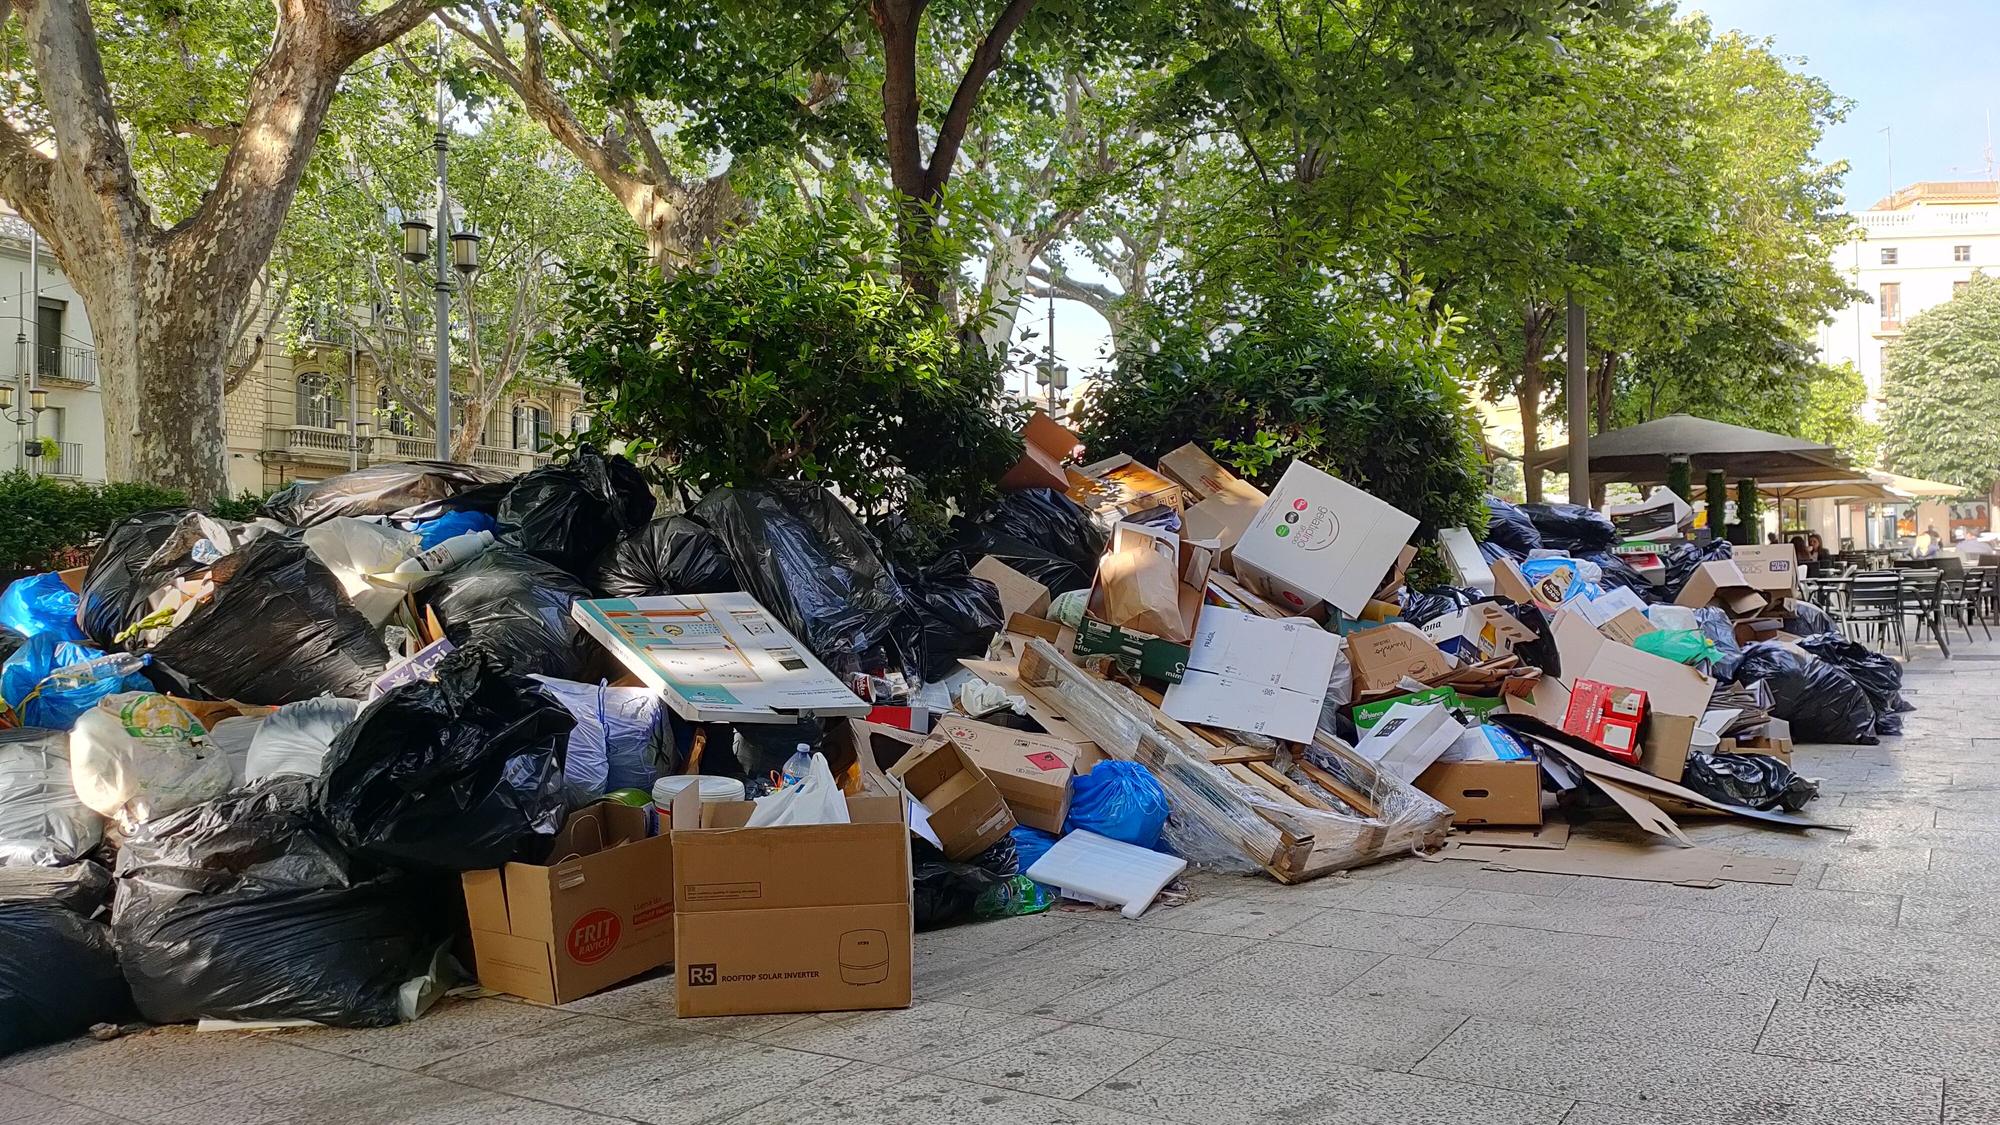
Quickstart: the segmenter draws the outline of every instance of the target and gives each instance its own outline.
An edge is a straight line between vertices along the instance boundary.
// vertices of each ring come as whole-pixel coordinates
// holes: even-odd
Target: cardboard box
[[[1732,616],[1741,617],[1755,614],[1768,604],[1767,599],[1751,587],[1743,573],[1732,560],[1714,560],[1698,566],[1674,604],[1691,608],[1698,608],[1712,604],[1721,607]]]
[[[934,737],[886,724],[851,718],[828,723],[822,749],[831,771],[848,795],[884,794],[899,792],[899,788],[888,779],[887,772],[918,746]]]
[[[1184,494],[1180,486],[1129,456],[1121,454],[1077,469],[1068,470],[1066,495],[1103,520],[1114,522],[1151,508],[1164,506],[1178,512],[1184,509]]]
[[[1435,618],[1424,626],[1424,634],[1443,651],[1465,661],[1477,662],[1511,653],[1517,644],[1536,640],[1536,634],[1509,614],[1497,603],[1481,602],[1450,614]]]
[[[463,872],[461,877],[480,985],[552,1006],[578,999],[674,960],[674,851],[670,836],[647,836],[647,810],[602,800],[570,815],[555,839],[550,865],[510,863],[499,869]]]
[[[1641,610],[1627,609],[1616,614],[1599,626],[1600,633],[1612,640],[1629,646],[1634,644],[1638,637],[1659,630]]]
[[[858,697],[746,592],[575,601],[571,617],[647,685],[662,692],[665,702],[684,719],[697,722],[791,723],[807,717],[865,716],[872,705]]]
[[[909,832],[904,794],[847,797],[849,824],[745,828],[754,802],[702,803],[692,788],[677,797],[672,808],[674,936],[677,959],[676,1014],[684,1016],[815,1012],[908,1007],[911,998],[913,916]]]
[[[1465,528],[1440,528],[1438,536],[1456,585],[1477,590],[1486,595],[1497,593],[1495,573],[1470,531]]]
[[[1549,625],[1557,645],[1563,673],[1559,682],[1552,687],[1549,677],[1543,677],[1527,707],[1519,707],[1510,700],[1510,710],[1525,710],[1561,728],[1571,691],[1579,679],[1646,691],[1649,717],[1641,732],[1639,767],[1655,776],[1677,782],[1683,771],[1694,729],[1708,708],[1715,682],[1695,668],[1609,640],[1573,609],[1559,612]]]
[[[1046,586],[991,556],[981,558],[970,570],[970,575],[992,583],[998,590],[1004,617],[1011,618],[1017,614],[1039,619],[1046,616],[1051,599],[1050,591]]]
[[[1640,726],[1646,717],[1646,693],[1640,689],[1610,685],[1587,679],[1577,679],[1571,683],[1571,696],[1561,728],[1586,739],[1616,758],[1636,765],[1640,759]]]
[[[909,753],[886,772],[923,805],[936,840],[948,859],[960,861],[974,857],[1006,835],[1017,822],[996,786],[963,748],[948,738],[928,742]]]
[[[1264,493],[1243,481],[1232,481],[1225,485],[1223,490],[1189,507],[1183,515],[1183,534],[1190,539],[1215,542],[1220,550],[1220,562],[1225,568],[1233,565],[1233,550],[1268,499]]]
[[[1406,623],[1397,622],[1349,634],[1345,637],[1354,674],[1353,685],[1356,696],[1394,690],[1405,677],[1427,682],[1444,675],[1453,667],[1445,654],[1418,629]]]
[[[1073,651],[1076,656],[1107,655],[1131,675],[1177,684],[1186,670],[1189,648],[1199,624],[1209,574],[1215,553],[1214,545],[1194,542],[1157,529],[1132,524],[1114,526],[1111,546],[1101,561],[1086,602],[1085,615],[1078,628]],[[1145,550],[1174,552],[1178,617],[1187,627],[1162,634],[1110,622],[1105,585],[1125,573],[1123,561],[1113,556]]]
[[[1195,502],[1204,501],[1234,486],[1247,484],[1194,443],[1187,443],[1157,459],[1159,472],[1182,487]]]
[[[1526,605],[1535,603],[1534,595],[1518,563],[1509,556],[1492,561],[1491,567],[1494,575],[1496,594],[1516,604]]]
[[[1799,569],[1794,549],[1788,544],[1767,544],[1735,547],[1731,560],[1739,570],[1746,584],[1774,601],[1794,594],[1798,589]]]
[[[1181,681],[1167,688],[1160,709],[1178,721],[1258,733],[1293,742],[1308,743],[1314,740],[1322,705],[1340,653],[1341,640],[1309,621],[1293,619],[1274,620],[1218,606],[1205,609]]]
[[[1063,492],[1070,486],[1064,464],[1075,456],[1081,445],[1080,437],[1038,409],[1025,424],[1022,435],[1024,446],[1023,456],[1000,480],[999,487],[1003,492],[1043,486]]]
[[[1680,538],[1682,526],[1692,526],[1693,510],[1687,502],[1664,486],[1657,486],[1645,500],[1635,503],[1609,506],[1607,514],[1622,540],[1658,540]]]
[[[1359,613],[1395,563],[1419,523],[1414,517],[1310,465],[1294,460],[1235,548],[1236,576],[1257,591],[1295,609],[1309,609],[1313,601],[1323,600],[1347,614]]]
[[[978,765],[1020,824],[1060,836],[1069,807],[1071,778],[1075,775],[1080,751],[1076,745],[1049,736],[1010,729],[952,715],[940,721],[933,737],[950,740]]]
[[[1372,703],[1357,705],[1352,708],[1352,716],[1358,730],[1365,731],[1373,727],[1392,706],[1398,703],[1416,704],[1441,703],[1461,718],[1474,722],[1483,722],[1486,717],[1503,705],[1501,697],[1462,696],[1455,688],[1444,686],[1386,698]]]
[[[1539,765],[1533,758],[1522,760],[1490,760],[1436,761],[1417,777],[1414,785],[1453,810],[1453,825],[1538,826],[1543,822]]]
[[[1414,781],[1464,733],[1464,729],[1444,706],[1439,704],[1395,704],[1356,745],[1356,753],[1379,765],[1386,772],[1405,782]]]

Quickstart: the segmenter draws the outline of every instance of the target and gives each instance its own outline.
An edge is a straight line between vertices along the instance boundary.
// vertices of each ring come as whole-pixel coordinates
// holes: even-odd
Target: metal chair
[[[1908,652],[1903,623],[1903,589],[1901,576],[1893,571],[1875,571],[1855,574],[1848,580],[1844,594],[1844,603],[1836,613],[1843,635],[1878,649],[1886,646],[1892,635],[1905,656]]]
[[[1949,642],[1943,631],[1943,594],[1944,574],[1941,569],[1905,570],[1900,572],[1903,599],[1902,613],[1914,620],[1916,633],[1919,639],[1927,628],[1944,656],[1950,658]]]
[[[1968,643],[1974,640],[1970,627],[1984,598],[1983,589],[1991,572],[1976,568],[1968,569],[1961,568],[1956,578],[1947,569],[1942,583],[1941,609],[1957,621],[1964,633]],[[1980,623],[1990,641],[1992,634],[1984,618],[1980,617]]]

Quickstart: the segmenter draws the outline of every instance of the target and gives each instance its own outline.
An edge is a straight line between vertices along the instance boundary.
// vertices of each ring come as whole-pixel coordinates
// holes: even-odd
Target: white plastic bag
[[[362,705],[359,701],[324,695],[281,706],[264,720],[250,746],[244,780],[254,783],[275,775],[289,773],[320,777],[325,758],[335,737],[358,715]]]
[[[209,746],[221,754],[230,767],[233,785],[242,785],[247,779],[247,768],[249,749],[265,721],[264,717],[235,716],[219,720],[209,729],[207,739]]]
[[[419,536],[377,523],[350,517],[338,517],[305,529],[300,540],[336,577],[351,602],[376,626],[387,621],[407,594],[431,576],[425,573],[401,575],[392,573],[399,564],[414,556],[420,548]]]
[[[566,779],[596,794],[624,788],[650,789],[655,779],[646,759],[646,748],[660,717],[660,697],[651,688],[587,684],[536,674],[530,676],[577,720],[568,738],[564,769]]]
[[[163,694],[135,692],[110,695],[80,717],[70,736],[71,770],[77,796],[87,807],[130,826],[225,794],[233,784],[229,764],[220,750],[206,744],[206,730],[192,714]]]
[[[779,826],[850,823],[845,798],[823,754],[815,752],[805,778],[797,784],[757,799],[756,807],[744,826],[751,828]]]
[[[0,866],[19,865],[58,866],[72,863],[97,846],[103,835],[103,818],[79,802],[72,782],[67,736],[61,732],[28,728],[0,731]]]

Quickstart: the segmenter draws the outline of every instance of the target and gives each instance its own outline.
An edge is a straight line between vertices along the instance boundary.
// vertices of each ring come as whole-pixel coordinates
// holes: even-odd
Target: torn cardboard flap
[[[1024,427],[1022,434],[1024,448],[1022,458],[1001,479],[998,486],[1003,492],[1039,487],[1062,491],[1070,487],[1064,465],[1078,453],[1082,443],[1079,436],[1057,422],[1044,411],[1036,410]]]
[[[953,715],[940,720],[933,737],[952,741],[979,766],[1021,824],[1060,836],[1068,809],[1071,779],[1077,772],[1082,751],[1074,744],[1052,737],[980,722]],[[1090,762],[1084,761],[1083,772],[1087,772]]]
[[[1264,734],[1300,744],[1312,741],[1342,640],[1302,619],[1273,620],[1217,606],[1205,609],[1181,682],[1168,687],[1161,706],[1165,714],[1180,721]]]
[[[1697,567],[1674,604],[1690,608],[1698,608],[1712,604],[1722,608],[1734,617],[1748,616],[1764,608],[1768,603],[1766,598],[1751,587],[1743,573],[1731,559],[1722,559],[1702,563]]]
[[[981,558],[970,570],[970,576],[993,583],[998,592],[1004,616],[1010,618],[1018,614],[1036,618],[1046,617],[1052,596],[1046,586],[991,556]]]

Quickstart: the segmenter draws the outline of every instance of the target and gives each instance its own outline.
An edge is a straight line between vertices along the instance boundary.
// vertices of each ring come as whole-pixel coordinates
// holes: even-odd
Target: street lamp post
[[[0,416],[19,430],[29,426],[47,409],[47,392],[39,387],[30,390],[28,408],[18,411],[14,409],[14,387],[0,382]],[[43,451],[38,443],[30,452],[26,435],[16,435],[19,439],[19,450],[23,457],[40,457]]]

